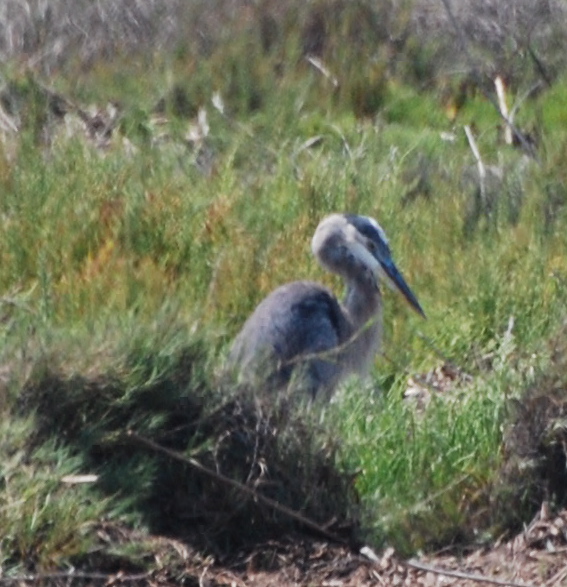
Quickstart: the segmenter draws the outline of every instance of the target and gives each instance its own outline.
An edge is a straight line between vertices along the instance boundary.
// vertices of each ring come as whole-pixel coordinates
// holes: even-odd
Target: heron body
[[[381,227],[372,218],[348,214],[334,214],[325,218],[318,226],[312,240],[312,251],[324,268],[343,277],[347,288],[346,296],[342,304],[327,287],[308,281],[297,281],[281,286],[268,295],[257,307],[235,339],[229,359],[244,380],[252,384],[277,389],[285,388],[293,382],[314,396],[329,397],[341,380],[350,374],[366,375],[379,348],[382,334],[382,301],[380,281],[384,280],[400,291],[417,312],[424,315],[419,303],[392,261],[387,239]]]

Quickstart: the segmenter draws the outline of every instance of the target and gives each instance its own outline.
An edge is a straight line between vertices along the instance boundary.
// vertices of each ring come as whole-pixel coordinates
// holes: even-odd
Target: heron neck
[[[344,301],[344,305],[348,312],[352,321],[353,326],[358,329],[367,324],[372,318],[379,317],[381,306],[381,295],[379,290],[374,283],[370,283],[360,280],[347,281],[347,293]]]

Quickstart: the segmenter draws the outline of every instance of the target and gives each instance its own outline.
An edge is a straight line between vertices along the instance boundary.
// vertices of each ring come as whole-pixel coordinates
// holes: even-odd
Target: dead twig
[[[549,75],[546,68],[543,63],[537,55],[531,44],[529,44],[527,48],[528,52],[536,67],[540,75],[548,87],[552,87],[553,81]]]
[[[368,321],[364,326],[357,331],[343,343],[329,349],[310,353],[306,353],[299,355],[280,364],[279,367],[284,367],[292,365],[305,363],[312,360],[321,360],[338,361],[338,355],[344,351],[360,337],[366,330],[375,326],[377,320],[374,318]]]
[[[137,582],[151,578],[151,573],[128,574],[118,573],[78,572],[80,571],[62,571],[60,572],[52,572],[21,575],[17,575],[10,577],[0,577],[0,585],[8,585],[16,583],[39,583],[43,581],[66,579],[70,581],[76,579],[91,581],[104,581],[106,585],[115,585],[121,583],[126,583]]]
[[[420,562],[414,559],[409,560],[404,562],[405,565],[414,569],[441,575],[483,583],[488,583],[505,587],[537,587],[533,584],[521,583],[487,576],[478,574],[452,570],[447,569],[443,569]]]
[[[486,168],[483,162],[477,145],[469,125],[465,125],[464,128],[470,148],[477,162],[477,165],[479,177],[481,200],[485,207],[487,203],[486,196]]]
[[[309,55],[305,57],[308,63],[309,63],[329,81],[335,89],[339,87],[339,81],[324,64],[317,56]]]
[[[203,465],[194,458],[190,458],[176,451],[167,448],[149,439],[139,435],[130,430],[126,434],[126,439],[130,441],[165,455],[173,459],[184,463],[188,465],[209,477],[226,485],[238,490],[251,498],[256,502],[262,503],[274,510],[279,512],[316,532],[322,536],[335,543],[349,546],[347,541],[336,535],[330,532],[323,526],[315,522],[296,511],[278,502],[259,493],[255,490],[242,483],[215,471]]]
[[[504,81],[500,75],[497,75],[494,81],[495,88],[497,96],[499,109],[501,116],[507,121],[513,122],[513,117],[509,113],[506,98],[505,86]],[[507,145],[513,145],[513,134],[510,125],[506,123],[504,131],[504,140]]]

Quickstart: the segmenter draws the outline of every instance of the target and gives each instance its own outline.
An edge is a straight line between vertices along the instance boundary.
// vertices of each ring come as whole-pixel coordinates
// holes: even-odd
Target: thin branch
[[[329,360],[338,361],[338,355],[347,349],[348,347],[356,342],[368,328],[372,328],[377,323],[377,318],[371,318],[367,323],[344,342],[329,349],[324,350],[311,353],[305,353],[283,362],[278,367],[283,367],[303,363],[313,360]]]
[[[467,139],[472,152],[477,162],[479,174],[483,180],[486,176],[486,169],[481,157],[480,152],[477,145],[469,125],[465,125],[464,128]]]
[[[548,74],[546,69],[543,63],[539,58],[535,52],[531,44],[528,44],[528,51],[531,58],[535,64],[538,71],[540,75],[548,87],[551,87],[553,82]]]
[[[513,121],[516,113],[525,100],[529,98],[530,96],[541,88],[543,84],[541,81],[538,81],[530,87],[523,95],[516,99],[516,101],[512,108],[510,115],[510,119]]]
[[[327,79],[330,81],[334,88],[338,88],[339,84],[338,80],[323,63],[318,57],[310,55],[305,57],[308,63],[309,63]]]
[[[465,124],[464,128],[470,148],[477,162],[481,199],[483,206],[487,205],[486,192],[486,168],[483,162],[471,128]]]
[[[501,76],[497,75],[494,81],[500,113],[504,119],[513,122],[513,116],[509,114],[506,97],[504,82]],[[506,123],[504,134],[504,140],[507,145],[513,145],[513,136],[511,127]]]
[[[410,559],[404,563],[407,566],[415,569],[456,578],[468,580],[481,583],[488,583],[504,587],[536,587],[534,584],[520,583],[503,579],[499,579],[483,575],[458,571],[453,570],[443,569],[420,562],[414,559]]]
[[[423,511],[436,500],[441,497],[446,493],[454,489],[469,479],[470,475],[468,474],[463,474],[454,481],[434,493],[435,494],[430,495],[413,506],[407,509],[406,512],[410,514],[415,515]],[[383,521],[390,522],[395,520],[395,514],[387,514],[381,517]]]
[[[0,585],[9,585],[15,583],[25,583],[30,582],[37,583],[43,581],[65,579],[80,579],[90,581],[105,581],[105,585],[128,582],[136,582],[150,578],[151,574],[147,573],[133,574],[131,575],[119,573],[98,573],[96,572],[63,571],[59,572],[52,572],[22,575],[18,575],[11,577],[0,577]]]
[[[315,531],[329,540],[338,544],[349,545],[347,541],[325,529],[324,527],[308,518],[296,511],[276,501],[261,494],[242,483],[215,471],[203,465],[194,458],[190,458],[176,451],[167,448],[149,439],[139,435],[130,430],[126,434],[126,439],[188,465],[209,477],[226,485],[238,490],[251,498],[256,502],[260,502],[274,510],[279,512],[290,518]]]

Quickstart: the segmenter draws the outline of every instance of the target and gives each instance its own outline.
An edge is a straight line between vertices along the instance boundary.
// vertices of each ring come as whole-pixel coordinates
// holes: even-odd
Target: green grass
[[[220,404],[218,377],[229,342],[254,306],[273,288],[288,280],[307,278],[323,281],[340,291],[341,283],[321,270],[310,256],[309,243],[315,224],[330,211],[352,211],[377,217],[390,237],[395,259],[425,308],[426,322],[414,315],[394,293],[386,292],[384,357],[378,358],[369,383],[351,382],[321,417],[314,446],[321,450],[340,437],[341,448],[331,454],[339,471],[356,471],[366,539],[379,546],[389,542],[404,553],[482,538],[500,522],[491,508],[491,489],[497,481],[510,399],[520,397],[550,362],[549,342],[565,317],[566,247],[565,180],[561,165],[567,142],[557,124],[565,81],[521,111],[527,122],[537,122],[545,105],[542,160],[520,171],[520,153],[495,145],[497,120],[485,100],[473,100],[452,128],[434,91],[423,93],[401,84],[372,79],[372,91],[383,91],[375,117],[359,118],[349,91],[332,100],[314,71],[288,65],[281,77],[272,74],[273,61],[256,58],[246,70],[238,46],[230,56],[230,75],[223,79],[220,58],[200,64],[146,62],[122,83],[120,63],[99,65],[86,76],[57,82],[79,99],[120,99],[126,107],[120,130],[136,147],[128,154],[117,135],[110,149],[100,151],[80,136],[58,139],[49,147],[38,141],[37,128],[28,128],[0,153],[0,414],[1,418],[0,569],[14,573],[22,569],[51,569],[84,559],[98,545],[91,529],[100,519],[114,519],[148,530],[153,524],[144,513],[160,482],[177,474],[149,455],[111,457],[113,442],[127,428],[165,440],[179,401],[199,399],[212,409]],[[210,128],[211,174],[199,172],[196,151],[182,141],[188,120],[166,108],[168,138],[158,139],[151,118],[165,78],[206,98]],[[505,165],[524,199],[511,213],[514,186],[507,182],[497,193],[493,213],[483,208],[477,224],[465,230],[470,197],[461,180],[464,169],[475,164],[459,125],[476,121],[485,163]],[[401,399],[409,377],[429,372],[446,359],[473,377],[471,383],[435,396],[424,411]],[[223,116],[209,106],[210,79],[226,82],[227,115]],[[91,472],[90,466],[103,476],[100,484],[67,487],[59,481],[66,474]],[[211,457],[216,449],[199,437],[175,439],[175,446]],[[318,414],[303,414],[297,426],[314,425]],[[404,197],[421,181],[426,190],[412,199]],[[457,141],[441,141],[440,132],[454,130]],[[281,449],[287,463],[297,457]],[[322,139],[311,147],[305,142],[317,136]]]
[[[391,394],[387,400],[359,398],[346,400],[339,426],[346,439],[349,455],[361,468],[359,487],[374,516],[372,527],[374,534],[396,544],[399,549],[408,552],[427,547],[444,545],[455,541],[474,540],[477,529],[472,518],[481,507],[481,493],[497,463],[502,419],[502,387],[490,390],[474,388],[447,398],[434,400],[424,413],[417,413],[414,405],[409,406],[398,396]]]

